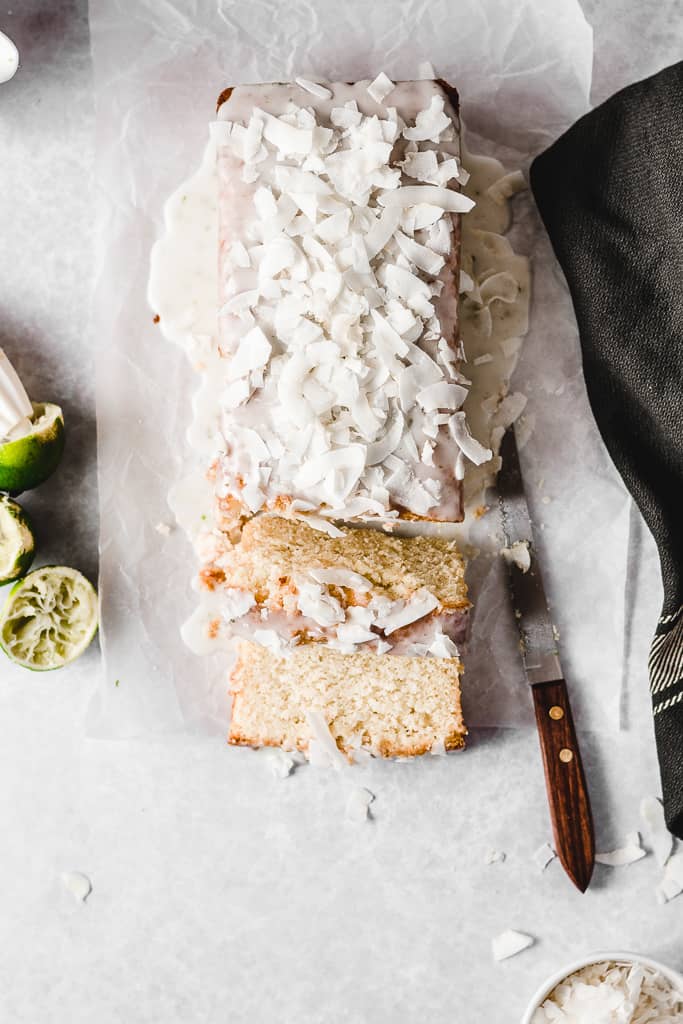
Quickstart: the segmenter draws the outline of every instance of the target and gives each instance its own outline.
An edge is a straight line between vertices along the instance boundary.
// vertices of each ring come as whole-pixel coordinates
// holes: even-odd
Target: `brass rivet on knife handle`
[[[531,685],[544,768],[551,820],[556,850],[566,872],[580,891],[585,891],[591,878],[594,860],[594,839],[589,797],[565,682],[560,678]],[[556,718],[557,708],[563,713]]]

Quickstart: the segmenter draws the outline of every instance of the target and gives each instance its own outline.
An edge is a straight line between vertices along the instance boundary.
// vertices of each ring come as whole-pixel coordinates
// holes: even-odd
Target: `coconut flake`
[[[627,866],[641,859],[646,856],[647,851],[642,848],[640,840],[640,835],[637,831],[627,835],[623,846],[610,852],[600,853],[596,853],[595,858],[596,862],[607,866],[616,867]]]
[[[84,874],[80,872],[62,872],[61,879],[65,888],[77,902],[84,903],[92,891],[92,884],[89,878]]]
[[[404,128],[403,133],[404,138],[417,142],[426,141],[439,142],[442,133],[452,126],[450,119],[445,113],[443,96],[436,95],[431,98],[430,107],[418,113],[414,125]]]
[[[313,135],[312,130],[298,128],[279,118],[254,108],[254,112],[258,112],[264,123],[263,132],[264,138],[271,143],[285,156],[308,155],[313,147]]]
[[[419,269],[430,275],[437,275],[444,265],[444,258],[427,247],[406,236],[403,232],[397,231],[394,236],[399,248],[410,261]]]
[[[534,941],[533,937],[512,929],[508,929],[497,936],[493,939],[491,944],[493,957],[495,961],[501,961],[514,956],[533,945]]]
[[[663,904],[679,896],[683,891],[683,850],[679,850],[668,859],[663,876],[656,890],[657,899],[659,903]]]
[[[367,578],[356,572],[343,568],[332,568],[316,567],[309,570],[310,576],[319,584],[342,587],[363,593],[373,590],[373,585]]]
[[[490,460],[493,454],[491,450],[484,447],[469,433],[464,412],[457,412],[448,419],[448,425],[451,435],[458,445],[465,457],[476,465],[480,465]]]
[[[442,632],[438,632],[428,648],[428,652],[432,657],[445,658],[459,658],[459,653],[458,648],[451,638]]]
[[[399,207],[404,209],[421,204],[427,204],[438,207],[445,212],[460,213],[468,213],[476,204],[468,197],[457,191],[439,186],[420,185],[418,186],[404,186],[388,191],[382,192],[378,197],[379,205],[385,207]]]
[[[266,757],[271,773],[277,778],[284,779],[290,776],[295,769],[296,763],[291,755],[281,749],[278,748],[267,752]]]
[[[229,360],[227,367],[227,379],[233,381],[246,375],[251,371],[265,366],[273,348],[260,327],[254,326],[241,340],[236,352]]]
[[[439,382],[422,389],[416,395],[417,401],[426,412],[430,412],[440,409],[456,410],[460,408],[467,396],[467,389],[459,385],[446,382]]]
[[[385,98],[394,88],[394,84],[383,71],[381,72],[367,88],[367,92],[374,101],[381,104]]]
[[[370,804],[374,801],[375,797],[373,793],[363,787],[356,787],[351,791],[347,800],[346,809],[346,816],[347,820],[360,823],[367,821],[370,817]]]
[[[546,842],[535,851],[532,858],[534,862],[541,871],[544,871],[555,858],[557,855],[551,846]]]
[[[341,538],[345,536],[343,530],[338,527],[333,523],[319,516],[307,514],[294,514],[290,517],[305,523],[312,528],[329,536],[335,538]]]
[[[298,591],[296,598],[297,607],[302,614],[312,619],[320,626],[329,627],[344,621],[345,613],[339,601],[326,592],[323,587],[316,583],[294,578]]]
[[[321,766],[332,766],[338,769],[347,766],[349,762],[338,746],[330,730],[330,726],[322,712],[313,710],[306,710],[305,717],[312,735],[309,741],[308,757],[311,762]]]
[[[160,521],[155,525],[155,529],[161,536],[167,537],[171,535],[172,529],[172,525],[166,522]]]
[[[282,655],[287,648],[287,644],[275,629],[257,629],[251,634],[255,642],[269,650],[276,655]]]
[[[332,97],[332,91],[319,83],[300,77],[294,79],[297,85],[298,85],[307,92],[320,99],[328,99]]]
[[[530,549],[528,541],[519,541],[508,547],[501,549],[501,555],[508,564],[513,564],[520,569],[522,573],[526,573],[530,569],[531,563]]]
[[[396,602],[392,604],[392,608],[388,612],[377,617],[377,624],[383,631],[385,635],[389,635],[397,630],[426,616],[439,607],[439,602],[435,595],[425,588],[421,588],[406,602]]]

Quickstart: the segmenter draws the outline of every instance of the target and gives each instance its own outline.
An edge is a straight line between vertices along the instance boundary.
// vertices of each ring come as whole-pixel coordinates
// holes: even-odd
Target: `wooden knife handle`
[[[589,797],[565,682],[561,679],[532,685],[534,705],[543,761],[556,852],[567,873],[580,891],[585,892],[592,876],[595,852],[593,823]]]

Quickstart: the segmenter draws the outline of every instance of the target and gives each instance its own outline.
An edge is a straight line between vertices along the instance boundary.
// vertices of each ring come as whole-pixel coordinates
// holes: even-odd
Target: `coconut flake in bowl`
[[[552,978],[534,998],[523,1019],[521,1024],[681,1024],[683,1020],[683,977],[660,963],[632,954],[602,954],[572,966]]]

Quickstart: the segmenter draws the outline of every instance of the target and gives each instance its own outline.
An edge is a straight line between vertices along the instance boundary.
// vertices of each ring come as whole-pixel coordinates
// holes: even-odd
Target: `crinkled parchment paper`
[[[495,154],[511,169],[522,166],[587,109],[592,55],[591,32],[574,0],[511,4],[500,0],[391,4],[312,2],[196,2],[91,0],[91,27],[97,104],[99,215],[95,227],[98,257],[94,323],[99,345],[98,405],[104,677],[90,716],[91,732],[112,736],[181,731],[223,732],[228,712],[223,655],[201,659],[184,648],[178,631],[196,603],[190,587],[195,557],[183,532],[175,526],[168,536],[154,527],[173,522],[166,500],[170,486],[186,474],[191,457],[186,437],[192,394],[199,386],[183,352],[163,339],[145,299],[151,245],[162,230],[163,201],[199,164],[217,95],[227,85],[251,81],[290,80],[297,75],[344,80],[373,77],[381,68],[395,79],[415,77],[424,60],[459,88],[470,148]],[[624,599],[629,501],[603,447],[589,411],[581,374],[577,333],[567,292],[528,195],[516,198],[511,239],[516,250],[532,254],[534,281],[531,327],[512,387],[528,396],[522,428],[524,466],[544,569],[579,724],[593,728],[616,728],[624,662]],[[470,725],[520,725],[531,719],[501,567],[474,564],[489,593],[475,628],[487,640],[472,650],[467,667],[467,711]]]

